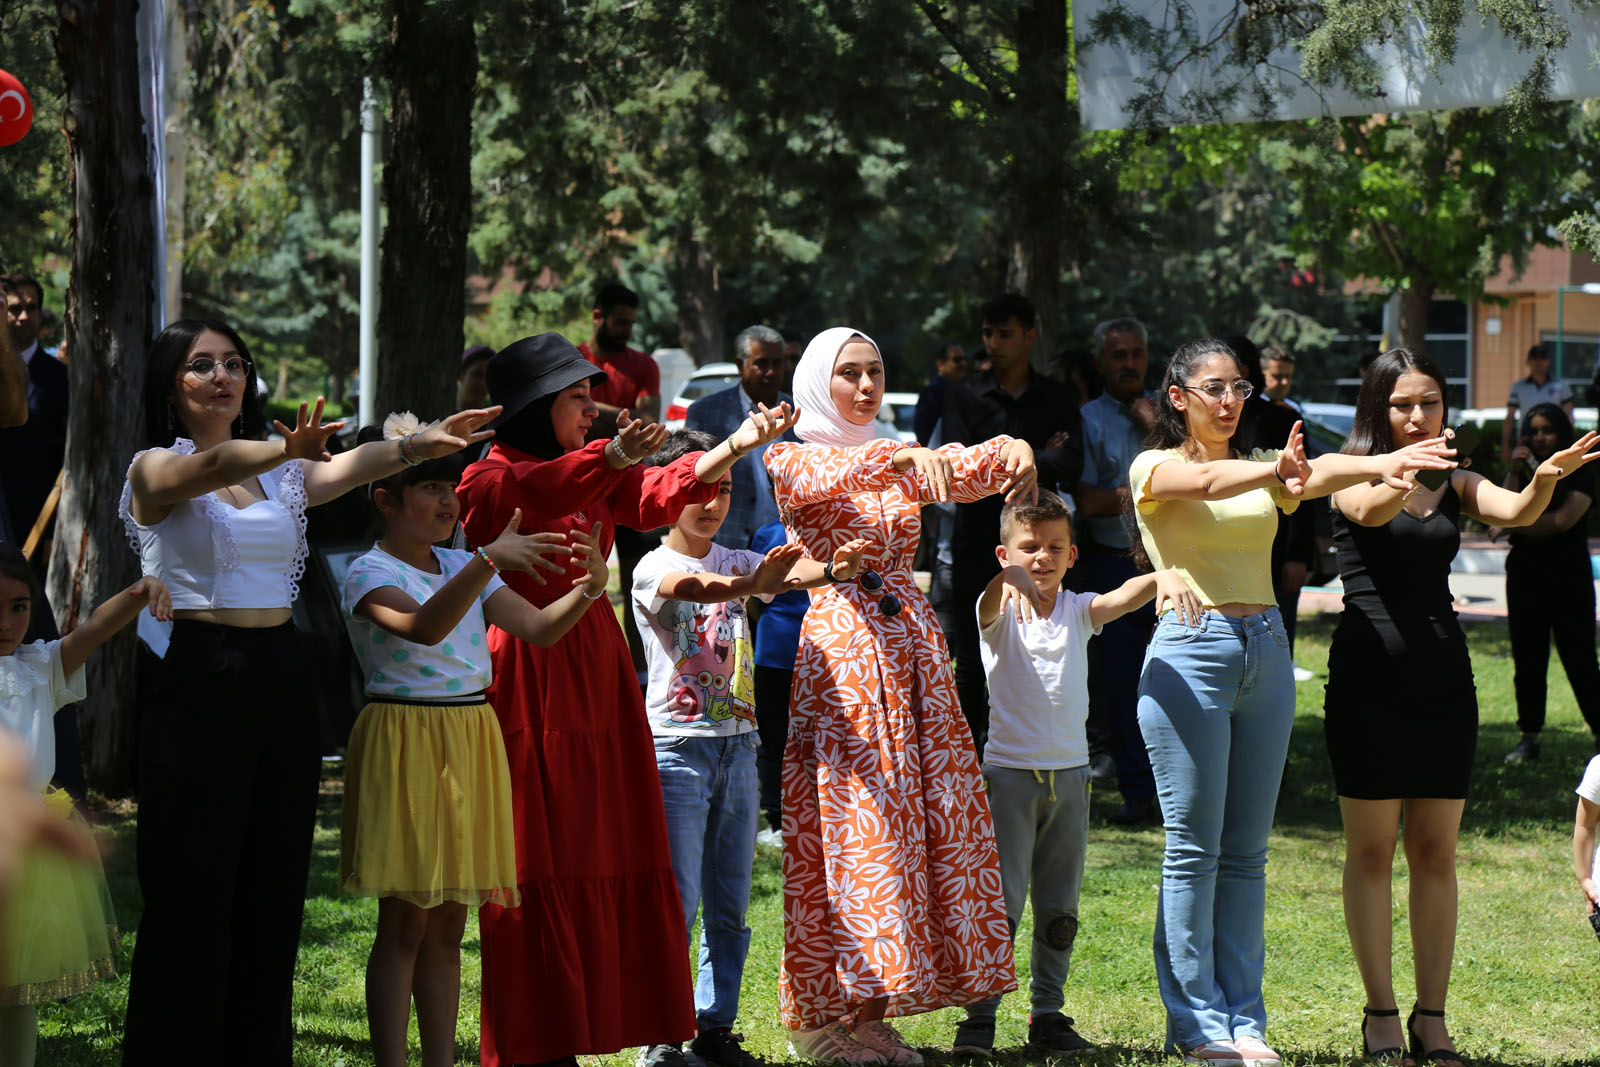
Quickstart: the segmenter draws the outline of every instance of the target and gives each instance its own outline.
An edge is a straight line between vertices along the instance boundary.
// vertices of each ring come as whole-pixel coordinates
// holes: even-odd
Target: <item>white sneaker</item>
[[[1232,1042],[1224,1041],[1208,1041],[1186,1052],[1182,1059],[1185,1064],[1211,1065],[1209,1067],[1240,1067],[1244,1062],[1242,1055]]]
[[[1248,1035],[1235,1038],[1233,1043],[1245,1067],[1281,1067],[1281,1056],[1260,1038]]]
[[[788,1048],[791,1055],[797,1058],[817,1063],[847,1065],[883,1064],[885,1060],[877,1051],[852,1039],[841,1022],[813,1030],[791,1031]]]
[[[1315,676],[1314,672],[1305,668],[1295,665],[1293,668],[1293,676],[1296,683],[1311,681]]]
[[[879,1054],[885,1063],[915,1067],[920,1067],[924,1061],[923,1056],[907,1044],[897,1030],[884,1021],[876,1020],[857,1027],[851,1035],[856,1041]]]
[[[765,845],[782,848],[783,843],[783,839],[781,831],[769,828],[759,831],[756,837],[757,845]]]

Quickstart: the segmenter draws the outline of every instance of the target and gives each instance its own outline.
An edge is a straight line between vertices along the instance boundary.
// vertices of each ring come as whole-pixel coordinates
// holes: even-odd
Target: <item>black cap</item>
[[[486,380],[491,402],[505,408],[495,423],[504,423],[536,400],[564,389],[586,379],[595,386],[608,380],[606,372],[584,358],[575,346],[559,333],[548,332],[518,340],[495,354],[486,367]]]

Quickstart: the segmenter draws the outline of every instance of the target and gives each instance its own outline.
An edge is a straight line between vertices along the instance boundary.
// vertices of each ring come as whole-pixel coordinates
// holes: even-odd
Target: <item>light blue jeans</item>
[[[1171,1050],[1188,1050],[1206,1041],[1265,1036],[1266,1015],[1261,992],[1264,957],[1265,870],[1268,841],[1294,717],[1295,693],[1288,639],[1276,607],[1243,620],[1207,612],[1198,628],[1185,627],[1168,612],[1158,624],[1146,656],[1139,687],[1138,719],[1153,767],[1167,837],[1153,946],[1158,982],[1168,1018],[1166,1043]]]
[[[746,922],[759,809],[759,788],[755,757],[757,733],[727,737],[655,737],[655,753],[662,791],[674,874],[684,911],[686,928],[692,935],[695,915],[703,909],[695,999],[699,1031],[732,1027],[737,1016],[739,992],[751,934]]]

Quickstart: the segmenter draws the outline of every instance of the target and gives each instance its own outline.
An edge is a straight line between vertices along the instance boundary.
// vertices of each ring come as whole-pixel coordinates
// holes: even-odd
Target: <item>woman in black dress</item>
[[[1515,667],[1514,683],[1521,739],[1506,759],[1509,764],[1540,758],[1540,733],[1545,721],[1549,654],[1552,637],[1580,711],[1600,745],[1600,669],[1595,646],[1595,597],[1587,535],[1588,517],[1595,494],[1593,474],[1586,469],[1558,483],[1549,506],[1536,522],[1513,533],[1505,565],[1508,628]],[[1555,452],[1570,445],[1577,434],[1560,404],[1534,404],[1523,421],[1521,439],[1502,485],[1516,492],[1528,483],[1536,466]],[[1500,531],[1491,528],[1490,537],[1496,539]]]
[[[1456,468],[1435,490],[1416,484],[1405,492],[1381,482],[1341,490],[1332,497],[1334,536],[1346,607],[1330,648],[1325,724],[1346,836],[1343,894],[1346,921],[1367,998],[1362,1029],[1365,1054],[1389,1062],[1406,1060],[1391,974],[1391,884],[1393,855],[1403,813],[1417,1001],[1406,1024],[1411,1056],[1420,1061],[1460,1063],[1445,1026],[1443,1011],[1453,953],[1457,906],[1455,849],[1476,739],[1477,706],[1468,647],[1452,606],[1447,574],[1461,540],[1456,522],[1463,512],[1485,523],[1515,527],[1533,522],[1547,507],[1557,481],[1600,454],[1585,455],[1598,436],[1592,432],[1540,463],[1526,489],[1511,493],[1471,471]],[[1401,348],[1380,355],[1365,376],[1346,453],[1377,455],[1441,434],[1446,414],[1444,374],[1430,357]]]

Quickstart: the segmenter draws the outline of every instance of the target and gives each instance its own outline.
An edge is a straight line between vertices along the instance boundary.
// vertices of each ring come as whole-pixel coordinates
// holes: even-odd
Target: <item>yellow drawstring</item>
[[[1057,796],[1054,789],[1054,779],[1055,769],[1049,771],[1048,787],[1049,791],[1048,800],[1052,802],[1057,802]],[[1035,769],[1033,772],[1035,779],[1038,784],[1046,784],[1046,780],[1039,770]]]

